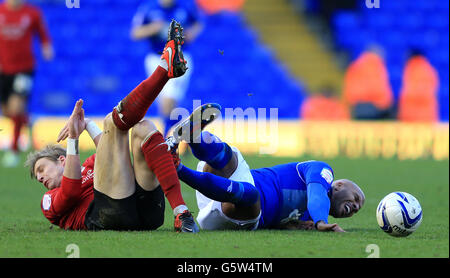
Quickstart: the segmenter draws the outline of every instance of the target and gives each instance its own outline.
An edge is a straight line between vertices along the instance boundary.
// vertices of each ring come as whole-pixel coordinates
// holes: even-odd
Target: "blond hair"
[[[36,178],[34,171],[34,168],[37,161],[42,158],[46,158],[48,159],[56,162],[60,156],[66,156],[66,151],[62,146],[58,145],[48,145],[42,149],[38,151],[33,152],[29,154],[28,155],[25,163],[25,167],[29,167],[31,178]]]

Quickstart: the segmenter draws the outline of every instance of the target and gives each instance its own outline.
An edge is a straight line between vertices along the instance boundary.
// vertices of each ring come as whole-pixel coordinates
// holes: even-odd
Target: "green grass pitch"
[[[66,248],[75,243],[79,248],[79,257],[162,258],[301,258],[307,257],[346,258],[351,257],[362,258],[374,255],[374,251],[367,249],[370,244],[376,244],[379,248],[379,258],[398,257],[404,258],[417,257],[449,257],[449,162],[428,160],[408,161],[336,158],[331,160],[326,160],[334,169],[336,178],[348,178],[358,183],[366,193],[366,202],[361,211],[352,218],[344,219],[329,219],[330,223],[337,222],[348,233],[322,233],[314,231],[280,231],[276,230],[240,231],[202,231],[197,234],[178,234],[173,231],[173,215],[166,201],[166,217],[164,225],[156,231],[148,232],[123,232],[105,231],[97,232],[75,231],[65,231],[56,226],[52,226],[43,216],[40,209],[40,200],[45,191],[44,187],[30,179],[27,169],[21,167],[10,169],[0,168],[0,257],[27,258],[41,257],[64,258],[74,253]],[[393,191],[404,191],[416,196],[423,208],[423,222],[416,232],[405,238],[394,238],[384,233],[377,225],[375,214],[377,204],[384,196]],[[278,158],[267,156],[246,156],[247,161],[252,168],[263,167],[287,162],[308,160],[312,157],[294,158]],[[182,188],[185,199],[195,216],[197,211],[194,190],[183,184]],[[187,166],[194,167],[196,161],[190,154],[181,158]],[[90,153],[82,153],[82,159],[86,158]]]

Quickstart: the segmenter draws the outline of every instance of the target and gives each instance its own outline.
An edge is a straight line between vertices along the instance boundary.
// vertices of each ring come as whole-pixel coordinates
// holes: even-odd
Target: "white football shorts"
[[[257,218],[250,220],[238,220],[227,217],[222,211],[221,202],[210,199],[198,191],[196,191],[196,196],[199,212],[196,219],[201,228],[207,230],[224,230],[228,229],[237,230],[254,230],[257,228],[261,215],[261,211]],[[231,147],[238,157],[238,165],[234,173],[230,176],[230,180],[242,182],[247,182],[255,186],[255,184],[248,165],[239,150],[235,147]],[[197,171],[202,172],[206,162],[204,161],[200,161],[197,166]]]

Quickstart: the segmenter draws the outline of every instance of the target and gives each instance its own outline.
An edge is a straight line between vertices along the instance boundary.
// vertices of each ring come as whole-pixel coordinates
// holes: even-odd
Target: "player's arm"
[[[303,177],[307,185],[307,208],[311,218],[313,221],[316,229],[320,231],[331,231],[342,232],[345,231],[336,224],[328,224],[328,217],[331,204],[328,195],[328,189],[330,189],[334,178],[331,167],[326,163],[318,161],[312,161],[305,163],[301,163],[297,165],[297,170],[303,172]]]
[[[72,113],[67,124],[68,129],[68,133],[66,157],[64,161],[64,169],[60,189],[52,198],[51,210],[56,214],[60,215],[72,207],[79,199],[81,192],[82,176],[81,171],[80,158],[78,150],[78,140],[79,136],[85,127],[84,115],[84,111],[82,107],[83,102],[80,98],[76,103]]]
[[[36,32],[40,40],[41,44],[41,48],[43,57],[48,61],[53,59],[54,55],[53,45],[52,45],[47,27],[46,26],[44,19],[41,13],[41,12],[38,11],[36,18],[35,28],[35,32]]]
[[[330,208],[330,201],[327,194],[327,191],[323,185],[319,183],[310,183],[307,187],[307,208],[312,219],[316,229],[320,231],[326,231],[343,232],[345,231],[336,224],[337,223],[331,224],[328,223],[328,216]]]
[[[132,22],[131,34],[131,38],[135,40],[145,39],[154,36],[158,34],[162,31],[167,30],[166,26],[167,24],[158,10],[148,10],[145,5],[140,7],[139,11],[134,15]],[[150,22],[146,22],[147,18],[151,18]]]
[[[330,206],[330,201],[327,195],[327,190],[319,183],[309,183],[307,186],[307,208],[311,218],[315,224],[320,221],[327,223],[328,221],[328,217]]]
[[[157,21],[146,24],[133,27],[131,31],[131,38],[136,40],[145,39],[156,35],[160,33],[163,29],[165,25],[166,24],[162,21]]]
[[[198,21],[196,22],[184,32],[185,36],[185,40],[188,42],[194,41],[203,30],[204,26],[201,22]]]
[[[73,111],[71,115],[67,124],[68,130],[68,137],[66,157],[65,162],[63,176],[70,179],[81,179],[81,166],[78,148],[78,143],[79,137],[83,130],[85,129],[86,125],[84,118],[83,100],[79,99],[76,103]]]
[[[188,14],[187,21],[191,23],[184,25],[188,26],[184,31],[185,41],[189,43],[195,40],[203,30],[204,28],[204,17],[202,13],[201,13],[196,5],[186,5],[185,8]]]
[[[327,194],[327,191],[323,185],[319,183],[309,183],[307,190],[307,197],[308,201],[307,206],[310,216],[313,220],[315,228],[320,231],[346,232],[335,223],[331,224],[328,223],[328,216],[330,208],[330,201]]]

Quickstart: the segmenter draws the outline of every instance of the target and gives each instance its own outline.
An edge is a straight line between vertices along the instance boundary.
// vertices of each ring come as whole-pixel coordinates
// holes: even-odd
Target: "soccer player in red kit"
[[[41,14],[38,8],[26,3],[22,0],[6,0],[0,4],[0,107],[3,114],[12,120],[13,124],[13,135],[11,148],[2,159],[2,163],[4,167],[14,167],[19,163],[18,148],[18,144],[21,128],[28,123],[28,115],[26,107],[28,98],[31,88],[35,65],[32,49],[32,43],[33,35],[38,35],[42,46],[42,51],[43,57],[47,60],[53,59],[53,50],[48,33]]]
[[[198,232],[198,228],[182,197],[179,180],[164,138],[152,122],[142,119],[146,112],[165,84],[172,78],[182,76],[187,69],[181,50],[183,39],[181,26],[173,20],[169,28],[168,41],[161,57],[161,63],[151,76],[142,82],[114,108],[112,113],[107,115],[103,123],[103,132],[91,121],[84,118],[83,100],[78,100],[67,123],[58,136],[57,142],[67,138],[67,151],[57,146],[48,146],[44,150],[30,154],[27,160],[32,175],[49,190],[42,199],[41,208],[46,218],[52,223],[65,229],[110,230],[153,230],[162,225],[164,220],[164,194],[168,200],[175,215],[175,230],[181,232]],[[78,152],[78,137],[84,130],[88,131],[97,148],[96,154],[90,157],[80,167],[80,158]],[[131,152],[134,156],[131,161],[129,132],[131,128]]]

